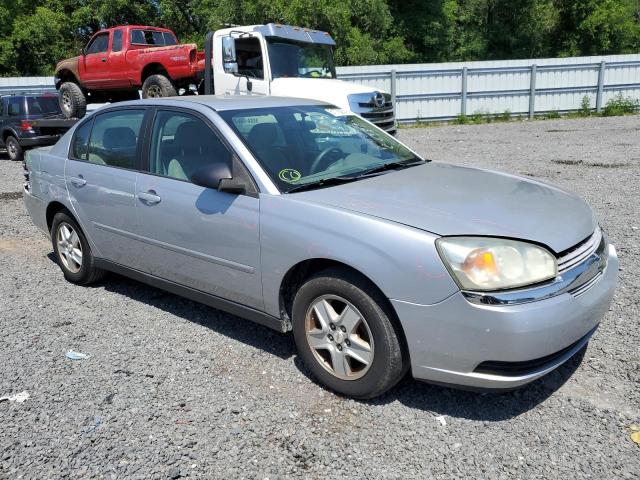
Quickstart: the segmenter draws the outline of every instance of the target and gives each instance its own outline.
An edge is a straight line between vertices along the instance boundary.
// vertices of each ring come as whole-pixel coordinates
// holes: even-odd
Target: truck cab
[[[205,66],[205,92],[219,94],[255,94],[296,97],[323,101],[359,115],[391,134],[397,129],[391,95],[381,90],[337,79],[333,53],[335,42],[328,32],[271,23],[270,24],[225,28],[209,34],[206,41],[206,59],[211,62],[211,80],[207,83],[207,70]]]

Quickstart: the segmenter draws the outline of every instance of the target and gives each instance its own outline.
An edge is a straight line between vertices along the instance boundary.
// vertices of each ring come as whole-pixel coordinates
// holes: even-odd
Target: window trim
[[[260,192],[259,188],[255,180],[237,152],[219,130],[207,116],[198,111],[187,108],[170,106],[156,106],[150,107],[149,121],[147,127],[147,135],[142,154],[141,173],[169,180],[182,182],[194,185],[190,180],[185,180],[154,173],[150,171],[151,161],[151,143],[156,118],[159,112],[174,112],[189,115],[202,121],[207,126],[223,145],[231,154],[231,169],[233,176],[237,175],[246,181],[247,189],[243,195],[257,198]]]
[[[147,106],[141,106],[132,105],[110,108],[91,115],[75,127],[69,146],[67,158],[70,160],[81,162],[102,167],[113,168],[127,171],[145,173],[143,169],[144,166],[143,155],[147,147],[146,143],[148,138],[149,120],[152,109]],[[133,168],[129,168],[106,164],[100,164],[91,162],[87,159],[79,159],[72,156],[73,142],[74,144],[78,129],[87,123],[92,122],[91,130],[89,134],[89,139],[87,145],[87,153],[88,151],[92,136],[96,118],[108,114],[127,111],[143,111],[144,114],[138,138],[134,160]]]

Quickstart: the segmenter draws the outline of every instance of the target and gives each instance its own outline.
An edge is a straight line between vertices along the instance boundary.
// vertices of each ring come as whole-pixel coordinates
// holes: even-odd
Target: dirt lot
[[[283,478],[287,477],[404,478],[639,478],[640,446],[630,441],[631,424],[640,424],[640,172],[640,117],[629,117],[402,130],[400,137],[430,159],[507,171],[556,183],[587,198],[618,250],[621,262],[620,284],[611,309],[583,357],[574,360],[540,381],[518,391],[502,395],[483,395],[427,385],[408,378],[380,400],[362,403],[337,397],[314,384],[297,358],[292,338],[115,275],[94,287],[84,289],[65,282],[53,259],[49,242],[31,223],[20,200],[21,165],[0,159],[0,396],[27,391],[30,396],[24,403],[0,402],[0,478]],[[87,360],[71,361],[64,357],[69,348],[92,355]]]

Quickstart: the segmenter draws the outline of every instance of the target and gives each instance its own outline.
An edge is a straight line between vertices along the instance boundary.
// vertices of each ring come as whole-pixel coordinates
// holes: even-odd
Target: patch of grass
[[[512,119],[512,115],[510,111],[511,110],[505,110],[504,112],[494,117],[495,122],[510,122]]]
[[[586,117],[591,115],[591,100],[589,96],[585,95],[582,100],[581,103],[580,107],[577,113],[581,116],[582,116]]]
[[[454,121],[453,122],[454,124],[459,125],[465,125],[471,123],[470,119],[468,116],[464,115],[458,115]]]
[[[629,97],[624,97],[621,92],[615,97],[608,101],[602,113],[602,115],[606,117],[611,116],[619,116],[633,114],[640,112],[640,101]]]
[[[542,115],[540,118],[545,119],[558,119],[562,118],[560,114],[557,110],[554,110]]]

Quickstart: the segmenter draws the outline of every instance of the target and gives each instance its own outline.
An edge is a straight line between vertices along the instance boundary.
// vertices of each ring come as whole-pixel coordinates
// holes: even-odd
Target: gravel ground
[[[0,478],[271,478],[331,476],[353,478],[639,478],[640,447],[630,440],[630,425],[640,423],[640,328],[638,324],[640,251],[640,117],[404,129],[399,136],[429,158],[508,171],[556,183],[588,198],[618,249],[621,261],[620,285],[609,313],[584,355],[528,387],[504,395],[484,395],[428,385],[407,378],[386,396],[368,403],[335,397],[312,382],[296,355],[292,338],[115,275],[95,287],[83,288],[66,283],[52,258],[50,243],[33,227],[18,195],[21,188],[20,165],[1,159],[0,163],[0,396],[27,391],[31,397],[23,402],[0,402]],[[71,361],[64,357],[69,348],[92,355],[87,360]]]

